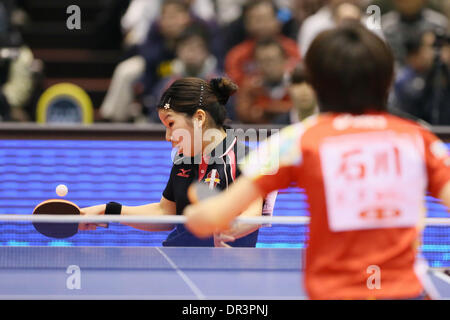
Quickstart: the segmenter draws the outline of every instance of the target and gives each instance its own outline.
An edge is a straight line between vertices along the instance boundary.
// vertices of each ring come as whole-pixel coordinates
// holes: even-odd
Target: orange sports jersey
[[[356,116],[345,114],[323,114],[311,117],[301,123],[287,127],[261,144],[259,148],[248,156],[242,170],[264,193],[289,187],[293,183],[306,191],[310,212],[310,232],[306,252],[304,280],[306,291],[311,299],[403,299],[417,297],[424,291],[416,271],[416,250],[423,226],[425,214],[425,195],[428,190],[435,198],[450,179],[450,161],[445,144],[429,131],[416,123],[385,113],[372,113]]]

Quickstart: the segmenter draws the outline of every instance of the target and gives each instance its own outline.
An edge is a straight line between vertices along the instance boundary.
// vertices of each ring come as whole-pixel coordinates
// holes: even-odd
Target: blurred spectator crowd
[[[238,92],[228,103],[228,116],[232,122],[248,124],[288,124],[297,122],[319,111],[319,104],[313,90],[308,84],[302,60],[315,36],[348,20],[357,20],[364,24],[371,22],[371,30],[385,40],[393,49],[397,69],[389,102],[389,109],[392,113],[414,119],[421,119],[433,125],[450,125],[450,0],[212,0],[114,0],[118,2],[127,2],[126,9],[120,19],[120,35],[123,58],[116,67],[107,93],[99,111],[103,122],[159,122],[156,105],[162,92],[178,77],[200,77],[206,80],[220,76],[227,76],[240,86]],[[21,40],[15,25],[20,24],[20,11],[8,6],[9,0],[0,0],[0,82],[0,119],[21,121],[28,120],[20,111],[31,95],[34,69],[32,52]],[[372,5],[380,7],[380,20],[366,9]]]

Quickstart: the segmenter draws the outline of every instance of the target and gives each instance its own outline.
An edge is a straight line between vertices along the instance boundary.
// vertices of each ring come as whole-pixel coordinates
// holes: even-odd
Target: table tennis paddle
[[[74,203],[66,200],[56,199],[51,199],[42,202],[35,207],[32,214],[61,215],[80,215],[80,208]],[[79,223],[61,223],[33,222],[34,228],[40,233],[48,237],[55,238],[66,238],[70,237],[74,235],[78,232]],[[98,226],[104,227],[108,227],[108,224],[98,224]]]
[[[196,182],[192,184],[191,184],[189,188],[188,189],[188,197],[192,204],[193,203],[197,203],[211,197],[215,196],[219,194],[219,191],[215,189],[211,189],[208,184],[200,182]]]

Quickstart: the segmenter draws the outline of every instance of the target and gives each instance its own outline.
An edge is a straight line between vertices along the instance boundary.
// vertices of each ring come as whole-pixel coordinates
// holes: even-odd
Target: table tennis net
[[[22,221],[0,221],[0,247],[82,247],[86,246],[91,247],[160,247],[170,232],[146,232],[117,223],[110,223],[108,229],[99,228],[95,231],[81,231],[73,237],[62,239],[55,239],[46,237],[38,233],[30,222]],[[423,233],[422,244],[420,248],[421,253],[428,261],[431,267],[450,267],[450,219],[441,219],[443,223],[435,223],[426,226]],[[300,223],[293,225],[274,224],[269,227],[260,227],[256,248],[305,248],[308,239],[309,223]]]

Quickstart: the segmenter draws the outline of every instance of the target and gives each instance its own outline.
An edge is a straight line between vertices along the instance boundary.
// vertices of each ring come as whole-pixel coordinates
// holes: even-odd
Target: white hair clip
[[[170,104],[171,98],[169,98],[169,99],[165,105],[164,106],[165,111],[166,110],[170,109]]]

